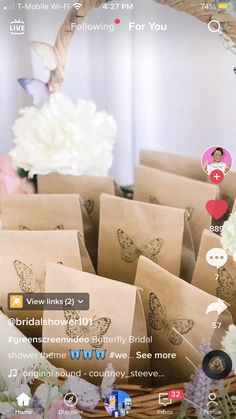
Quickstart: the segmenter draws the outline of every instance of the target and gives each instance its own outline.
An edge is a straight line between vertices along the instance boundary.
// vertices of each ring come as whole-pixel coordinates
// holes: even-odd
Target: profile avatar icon
[[[132,402],[130,397],[129,394],[123,391],[119,390],[113,390],[106,396],[105,403],[105,408],[108,414],[113,417],[124,417],[131,410]]]
[[[214,146],[209,148],[204,152],[201,160],[201,164],[203,169],[207,175],[211,176],[212,172],[218,171],[219,172],[224,175],[226,175],[230,170],[232,166],[232,157],[228,150],[220,146]]]

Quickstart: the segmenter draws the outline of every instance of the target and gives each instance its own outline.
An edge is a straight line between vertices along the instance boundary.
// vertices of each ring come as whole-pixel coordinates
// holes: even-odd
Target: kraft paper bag
[[[5,196],[2,200],[2,228],[8,230],[33,230],[37,231],[56,230],[77,230],[81,257],[82,266],[83,270],[94,273],[94,269],[86,248],[84,242],[83,219],[81,208],[81,199],[79,195],[74,194],[70,194],[65,197],[63,194],[59,195],[54,194],[42,195],[38,195],[20,195]]]
[[[176,174],[198,180],[205,181],[207,180],[207,176],[201,167],[201,162],[199,156],[192,156],[177,154],[168,153],[164,152],[148,150],[141,150],[140,155],[140,164],[147,166],[164,171]]]
[[[44,311],[44,322],[47,318],[60,320],[61,325],[56,327],[44,324],[43,329],[43,336],[47,339],[42,348],[46,353],[55,352],[65,354],[59,359],[55,360],[54,364],[69,371],[81,371],[81,378],[94,382],[102,382],[97,373],[103,372],[109,362],[111,361],[117,373],[116,382],[126,382],[134,376],[133,371],[149,371],[149,362],[144,359],[137,359],[136,350],[148,353],[147,335],[145,319],[139,292],[137,287],[82,272],[53,263],[48,263],[46,273],[46,292],[53,292],[55,277],[57,281],[57,292],[64,292],[69,288],[71,293],[87,292],[90,297],[90,308],[86,311],[77,311],[67,307],[59,311]],[[65,338],[59,343],[49,343],[51,338]],[[141,339],[143,343],[132,343],[134,338]]]
[[[140,255],[144,255],[173,273],[190,281],[194,267],[195,262],[195,258],[192,241],[187,220],[187,216],[185,210],[168,207],[124,199],[104,194],[101,196],[100,209],[100,221],[99,240],[98,263],[98,273],[103,276],[132,284],[134,283],[138,259]]]
[[[201,355],[199,349],[201,342],[205,340],[211,343],[213,349],[217,349],[221,348],[221,341],[224,335],[232,321],[231,315],[227,310],[220,316],[215,312],[205,315],[208,305],[215,302],[215,297],[214,297],[173,275],[148,259],[140,256],[135,283],[139,287],[144,308],[147,324],[148,334],[151,339],[149,349],[152,354],[151,365],[151,371],[156,370],[160,373],[160,378],[155,385],[170,383],[171,384],[190,380],[190,376],[194,373],[193,363],[197,368],[201,363]],[[213,323],[221,320],[221,329],[213,329]]]
[[[219,236],[206,230],[202,233],[202,239],[193,276],[192,284],[201,289],[216,297],[226,302],[228,309],[231,313],[235,324],[236,324],[236,264],[230,255],[227,261],[223,266],[211,266],[206,260],[206,254],[211,249],[218,248],[222,248],[221,242]]]
[[[79,195],[71,194],[66,196],[66,200],[64,195],[36,195],[11,195],[3,197],[2,202],[2,223],[4,229],[15,230],[78,230],[83,238],[83,224],[80,201]]]
[[[115,195],[115,187],[113,179],[106,177],[84,176],[63,175],[56,173],[37,177],[38,181],[38,193],[41,194],[66,194],[80,194],[84,201],[84,207],[88,215],[88,219],[92,225],[92,237],[91,234],[91,229],[89,226],[89,235],[86,234],[87,230],[85,228],[85,240],[86,246],[92,259],[93,264],[96,270],[97,262],[97,249],[98,239],[99,217],[99,204],[100,194],[105,193]]]
[[[224,177],[224,181],[219,185],[220,191],[220,197],[228,202],[229,208],[227,212],[223,218],[225,222],[228,218],[233,209],[234,202],[236,198],[236,172],[230,172]]]
[[[210,228],[211,224],[211,217],[207,212],[205,207],[207,201],[216,199],[218,196],[218,187],[214,185],[177,175],[140,165],[137,169],[136,174],[136,178],[134,192],[134,199],[141,201],[160,204],[171,207],[182,208],[187,211],[189,224],[193,239],[196,251],[198,251],[200,243],[202,231],[206,228]]]
[[[18,294],[21,293],[41,293],[45,292],[45,266],[46,262],[50,261],[69,266],[76,269],[82,270],[77,232],[73,231],[0,231],[0,275],[1,279],[0,286],[0,291],[2,307],[5,314],[13,318],[17,317],[23,320],[27,318],[42,319],[42,311],[23,310],[17,309],[13,310],[8,308],[8,293]],[[40,325],[37,326],[24,324],[20,329],[26,336],[41,336],[42,330]],[[53,292],[58,292],[57,281],[56,276],[53,281]],[[65,292],[68,292],[69,287],[65,283]]]

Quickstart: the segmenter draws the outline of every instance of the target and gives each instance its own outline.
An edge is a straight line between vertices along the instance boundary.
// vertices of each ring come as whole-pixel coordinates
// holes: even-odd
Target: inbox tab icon
[[[10,34],[14,36],[15,35],[24,35],[25,31],[25,25],[24,21],[15,19],[16,20],[11,21],[10,24]]]

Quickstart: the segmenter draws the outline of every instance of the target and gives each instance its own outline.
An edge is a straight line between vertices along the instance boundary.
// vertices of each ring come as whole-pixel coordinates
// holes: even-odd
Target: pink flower
[[[64,397],[60,397],[53,403],[52,404],[49,411],[49,419],[68,419],[73,418],[80,419],[81,417],[79,413],[79,411],[78,414],[70,414],[71,410],[76,410],[76,406],[72,409],[65,405],[63,398]]]
[[[0,156],[0,194],[31,194],[35,192],[33,185],[25,178],[21,178],[13,167],[11,157],[7,155],[5,156]]]

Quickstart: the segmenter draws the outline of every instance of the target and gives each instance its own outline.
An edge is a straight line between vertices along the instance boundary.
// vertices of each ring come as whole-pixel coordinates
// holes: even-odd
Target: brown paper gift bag
[[[196,156],[192,156],[177,154],[168,153],[164,152],[148,150],[141,150],[140,155],[140,164],[147,166],[164,171],[176,174],[198,180],[206,181],[207,176],[201,167],[200,157]]]
[[[98,262],[98,273],[103,276],[132,284],[134,283],[138,258],[142,254],[164,267],[174,274],[179,275],[185,279],[190,281],[194,267],[195,261],[191,237],[186,219],[186,214],[185,210],[172,208],[114,197],[103,193],[100,204],[101,209],[100,220]]]
[[[205,312],[209,304],[215,302],[215,298],[190,284],[171,274],[145,257],[140,257],[138,265],[135,283],[140,289],[143,304],[147,323],[148,334],[152,341],[149,347],[152,357],[152,370],[158,370],[161,377],[158,384],[189,381],[191,375],[194,371],[192,363],[198,367],[201,361],[201,357],[199,349],[200,344],[204,340],[211,342],[213,349],[219,349],[221,346],[221,340],[229,325],[233,321],[227,310],[222,315],[221,320],[216,312],[206,315]],[[222,321],[222,326],[214,335],[213,323],[217,321]]]
[[[79,195],[73,194],[67,195],[66,200],[64,195],[49,194],[47,195],[13,195],[4,196],[2,200],[2,228],[8,230],[33,230],[37,231],[56,230],[77,230],[81,257],[82,267],[84,271],[94,273],[94,269],[84,243],[84,238],[83,223],[81,207],[81,199]]]
[[[233,209],[234,202],[236,198],[236,172],[229,172],[225,177],[223,182],[219,185],[220,191],[220,197],[228,202],[229,208],[227,212],[223,218],[225,220],[227,220],[229,216]]]
[[[230,306],[228,308],[232,315],[235,325],[236,323],[236,264],[230,255],[228,260],[224,266],[219,268],[210,265],[206,260],[207,251],[213,248],[222,248],[221,242],[219,236],[206,230],[202,233],[202,239],[193,276],[192,284],[197,287],[225,301]]]
[[[0,252],[1,256],[0,263],[0,273],[1,281],[0,286],[2,303],[2,307],[5,314],[13,318],[17,317],[21,319],[32,318],[40,319],[42,316],[42,311],[12,310],[8,309],[7,299],[8,293],[16,293],[44,292],[45,288],[45,262],[51,261],[72,267],[81,270],[81,261],[77,236],[77,232],[73,231],[3,231],[0,232]],[[40,326],[30,326],[26,325],[19,328],[25,335],[36,336],[41,336],[42,330]],[[57,292],[57,281],[54,277],[53,286],[53,292]],[[68,288],[66,284],[66,292]]]
[[[86,292],[90,297],[90,308],[86,311],[76,311],[66,307],[60,311],[44,311],[44,321],[48,318],[61,320],[61,325],[55,327],[47,325],[43,325],[43,336],[48,341],[42,346],[45,353],[56,352],[64,354],[62,359],[55,360],[55,365],[69,371],[82,371],[81,378],[95,382],[102,382],[97,374],[103,371],[108,363],[112,362],[115,369],[118,373],[116,382],[127,382],[129,376],[133,376],[132,371],[149,371],[149,363],[143,359],[131,358],[138,347],[139,351],[148,352],[147,342],[136,344],[130,342],[132,336],[136,338],[140,337],[147,340],[145,319],[139,292],[137,287],[82,272],[53,263],[48,263],[46,277],[46,292],[53,292],[55,279],[57,279],[57,292],[64,292],[68,289],[73,293]],[[50,343],[50,338],[65,338],[61,343]],[[117,358],[114,354],[118,354]]]
[[[80,199],[79,195],[68,195],[65,200],[65,195],[38,195],[10,195],[2,197],[2,223],[4,229],[15,230],[23,229],[28,230],[78,230],[83,238],[83,223],[81,211]]]
[[[85,227],[85,242],[95,268],[96,270],[97,260],[97,247],[98,239],[99,217],[99,201],[101,193],[107,193],[113,195],[115,194],[115,187],[113,179],[108,177],[82,176],[63,175],[56,173],[42,176],[38,176],[38,194],[49,194],[54,193],[63,194],[67,193],[72,194],[80,194],[84,201],[84,207],[86,210],[88,217],[87,222],[91,221],[93,229],[91,233],[91,226]],[[87,229],[89,233],[87,237]]]
[[[218,190],[217,186],[180,176],[144,166],[140,165],[137,169],[136,174],[136,179],[134,191],[134,199],[141,201],[160,204],[173,207],[186,209],[188,216],[189,224],[193,239],[196,251],[198,250],[200,243],[202,231],[206,228],[210,228],[211,222],[211,217],[207,212],[205,207],[207,200],[213,200],[217,198]]]

